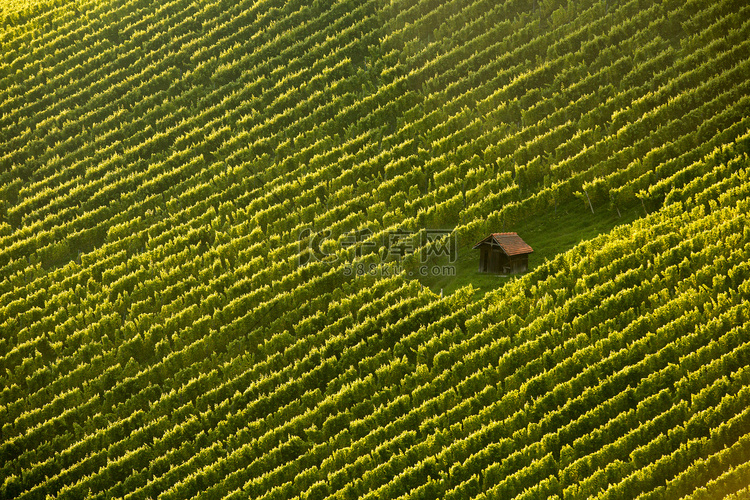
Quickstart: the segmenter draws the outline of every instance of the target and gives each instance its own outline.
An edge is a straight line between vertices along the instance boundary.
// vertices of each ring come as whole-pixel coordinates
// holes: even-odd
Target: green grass
[[[496,232],[515,232],[535,250],[529,257],[529,270],[534,268],[570,249],[582,241],[589,240],[622,224],[627,224],[644,215],[643,210],[639,207],[622,212],[620,217],[616,211],[600,208],[593,213],[587,205],[583,205],[576,199],[560,206],[556,210],[533,218],[513,227],[496,228]],[[439,262],[439,266],[447,265],[454,267],[456,273],[430,273],[426,276],[417,276],[420,282],[436,293],[449,294],[465,286],[472,285],[480,295],[502,286],[522,275],[497,275],[478,272],[478,251],[471,249],[471,243],[459,248],[455,263]]]

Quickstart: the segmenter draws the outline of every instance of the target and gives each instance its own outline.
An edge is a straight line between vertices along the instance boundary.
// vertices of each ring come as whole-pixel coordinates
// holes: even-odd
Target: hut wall
[[[513,274],[526,272],[528,269],[528,255],[520,255],[508,257],[501,248],[487,244],[480,247],[479,272],[483,272],[499,274]]]

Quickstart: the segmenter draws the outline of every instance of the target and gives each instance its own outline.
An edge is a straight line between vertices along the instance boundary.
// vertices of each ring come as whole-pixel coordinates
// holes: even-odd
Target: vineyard
[[[122,499],[535,498],[744,499],[750,496],[750,7],[742,1],[543,0],[187,1],[0,0],[0,498]],[[468,258],[472,245],[488,234],[547,219],[572,207],[624,221],[569,248],[541,249],[555,258],[530,262],[530,271],[482,293],[470,284],[445,295],[418,278],[422,269],[441,269],[446,252]],[[394,234],[410,235],[409,252],[391,241]]]

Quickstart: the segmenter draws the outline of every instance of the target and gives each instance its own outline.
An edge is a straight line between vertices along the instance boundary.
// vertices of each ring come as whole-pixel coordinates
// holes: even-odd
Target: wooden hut
[[[509,232],[505,233],[492,233],[472,247],[480,250],[479,271],[482,272],[500,274],[513,274],[526,272],[528,269],[528,256],[534,250],[514,232]]]

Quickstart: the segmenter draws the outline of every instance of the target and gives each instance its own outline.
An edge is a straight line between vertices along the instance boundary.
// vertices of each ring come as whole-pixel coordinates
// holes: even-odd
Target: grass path
[[[529,270],[570,249],[580,242],[610,231],[616,226],[629,223],[645,214],[639,206],[624,212],[620,216],[614,211],[601,209],[592,214],[590,209],[576,200],[559,206],[557,210],[524,222],[514,227],[497,228],[497,232],[510,231],[518,233],[534,250],[529,259]],[[438,262],[437,266],[453,266],[455,272],[446,272],[417,277],[422,284],[437,293],[449,294],[465,286],[472,285],[480,295],[502,286],[509,281],[515,279],[518,275],[504,276],[478,272],[478,252],[471,249],[472,243],[459,247],[456,263]]]

